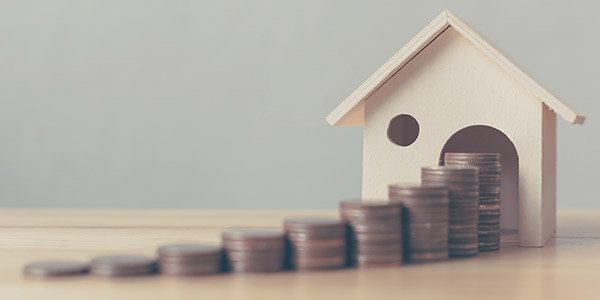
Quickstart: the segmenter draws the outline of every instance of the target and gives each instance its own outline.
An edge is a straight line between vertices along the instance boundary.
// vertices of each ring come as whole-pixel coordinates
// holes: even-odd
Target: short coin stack
[[[500,154],[494,153],[445,153],[445,165],[473,166],[479,168],[479,251],[497,251],[500,246],[500,191],[501,171]]]
[[[422,182],[426,185],[433,184],[437,185],[442,184],[448,188],[449,206],[449,210],[448,247],[450,256],[468,256],[477,255],[479,251],[478,236],[478,197],[479,193],[478,178],[478,168],[474,167],[453,166],[422,167]]]
[[[75,261],[41,261],[30,263],[25,266],[23,271],[25,275],[29,277],[42,278],[46,278],[63,277],[73,275],[79,275],[87,273],[89,269],[89,264],[87,263]]]
[[[263,272],[275,272],[284,269],[285,253],[285,236],[282,231],[274,230],[250,229],[233,229],[222,232],[223,245],[229,270],[236,272],[248,273]]]
[[[347,232],[346,223],[340,219],[311,217],[307,218],[294,218],[285,220],[284,226],[290,245],[290,259],[292,268],[299,270],[312,270],[335,269],[344,267],[347,261],[346,256],[346,250],[347,246],[346,239]]]
[[[403,220],[405,255],[406,261],[421,262],[443,260],[448,258],[448,210],[449,208],[448,191],[445,186],[435,185],[426,186],[419,184],[393,184],[389,186],[389,198],[394,201],[398,201],[402,202],[403,208]]]
[[[342,218],[348,222],[350,230],[349,236],[351,256],[351,263],[360,268],[392,266],[402,265],[403,259],[402,224],[402,208],[400,202],[380,201],[373,201],[349,200],[340,202],[340,210]]]
[[[171,245],[163,246],[158,248],[158,260],[160,272],[167,275],[182,276],[186,276],[203,275],[217,273],[222,270],[222,248],[219,246],[196,244],[179,244],[177,245]]]
[[[144,256],[130,255],[117,255],[115,256],[103,256],[92,259],[90,266],[90,273],[94,275],[105,277],[115,277],[150,275],[156,272],[156,261],[152,258]]]

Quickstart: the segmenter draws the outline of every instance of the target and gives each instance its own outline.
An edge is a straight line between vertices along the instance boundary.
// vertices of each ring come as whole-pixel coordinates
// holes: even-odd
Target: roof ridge
[[[345,125],[355,126],[363,124],[365,118],[351,113],[354,109],[364,109],[363,102],[367,99],[449,27],[453,27],[459,34],[468,40],[502,69],[516,80],[520,84],[531,92],[541,101],[571,124],[583,124],[585,117],[578,114],[571,108],[550,93],[505,57],[450,11],[446,9],[435,18],[422,30],[362,84],[332,112],[325,118],[332,126]],[[350,114],[353,120],[343,120]]]

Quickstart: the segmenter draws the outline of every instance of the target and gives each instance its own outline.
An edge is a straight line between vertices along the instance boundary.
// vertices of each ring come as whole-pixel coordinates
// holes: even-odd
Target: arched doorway
[[[501,153],[501,215],[500,220],[502,229],[518,229],[519,203],[519,168],[518,155],[515,147],[508,137],[500,131],[490,126],[476,125],[464,128],[458,131],[451,136],[445,144],[440,155],[440,165],[443,165],[443,158],[446,152],[489,153]]]

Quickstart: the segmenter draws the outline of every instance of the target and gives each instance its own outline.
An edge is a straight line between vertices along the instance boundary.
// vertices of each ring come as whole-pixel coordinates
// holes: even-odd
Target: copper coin
[[[284,232],[277,230],[261,229],[243,228],[238,229],[231,229],[227,230],[222,233],[222,239],[225,241],[268,241],[266,240],[278,241],[282,240],[284,236]]]
[[[90,273],[96,275],[112,277],[115,276],[123,276],[146,275],[154,272],[156,268],[156,263],[155,259],[146,256],[124,255],[117,255],[113,256],[103,256],[92,259],[90,266]]]
[[[379,245],[369,245],[355,244],[352,248],[353,254],[363,255],[364,254],[371,255],[369,254],[380,255],[386,255],[401,254],[403,250],[403,244]]]
[[[335,257],[292,257],[292,268],[300,270],[311,270],[330,269],[341,268],[346,266],[347,260],[346,256],[339,256]]]
[[[90,268],[90,273],[93,275],[103,277],[120,277],[141,276],[150,275],[156,273],[156,266],[152,267],[145,267],[137,268],[121,269],[99,268]]]
[[[314,240],[290,240],[290,245],[293,247],[302,247],[321,248],[342,247],[346,246],[348,242],[345,237],[343,238],[330,239]]]
[[[423,253],[415,252],[411,252],[407,254],[407,258],[409,261],[416,262],[428,262],[439,261],[448,259],[449,255],[449,253],[446,249],[445,251],[427,252],[421,252]]]
[[[326,248],[320,247],[316,248],[308,247],[291,247],[290,252],[290,256],[314,257],[326,257],[341,256],[345,256],[347,251],[346,252],[346,247],[336,247]]]
[[[392,233],[355,233],[352,237],[353,243],[368,244],[394,244],[398,243],[402,241],[403,234],[400,232],[396,232]]]
[[[288,231],[287,234],[288,239],[293,240],[316,240],[325,239],[323,240],[332,239],[337,239],[346,236],[347,232],[347,228],[344,224],[344,227],[334,228],[330,228],[314,230],[306,230],[301,232],[299,231]]]
[[[444,155],[445,158],[454,158],[475,159],[482,159],[495,161],[499,161],[501,157],[502,156],[498,153],[483,153],[457,152],[446,152]]]
[[[479,251],[479,248],[475,249],[469,250],[450,250],[450,256],[455,257],[462,257],[473,256],[478,255]]]
[[[398,253],[394,254],[387,255],[367,254],[362,254],[356,255],[352,258],[355,263],[387,263],[402,262],[403,260],[403,254],[401,253]]]
[[[436,184],[430,184],[426,185],[419,183],[397,183],[395,184],[390,184],[388,188],[390,196],[392,195],[397,196],[401,199],[406,198],[443,198],[447,197],[447,188],[442,184],[434,185]]]
[[[462,166],[431,166],[429,167],[422,167],[421,170],[423,174],[440,174],[444,175],[449,174],[460,174],[469,175],[478,174],[478,168],[474,167]]]
[[[285,254],[283,250],[265,251],[236,251],[226,250],[225,254],[228,261],[254,261],[258,262],[273,261],[279,261],[279,260],[283,261]]]
[[[340,211],[343,219],[362,219],[394,218],[400,215],[402,210],[401,203],[387,200],[348,200],[340,202]]]
[[[393,233],[402,231],[402,222],[398,219],[391,219],[389,220],[381,220],[366,222],[354,222],[350,224],[352,232],[361,233]]]
[[[262,273],[275,272],[283,270],[284,265],[283,261],[275,261],[271,262],[263,262],[259,263],[253,262],[232,262],[229,264],[229,268],[232,272],[241,273]]]
[[[173,245],[167,245],[159,247],[157,251],[158,255],[161,260],[186,261],[212,261],[221,259],[222,253],[222,247],[213,245],[193,244],[175,244]]]
[[[222,232],[223,247],[229,250],[268,250],[283,249],[285,245],[284,232],[277,230],[255,229],[233,229]]]
[[[377,268],[395,267],[399,266],[403,264],[403,260],[396,260],[398,261],[386,262],[358,262],[356,263],[356,267],[360,269]]]
[[[307,230],[316,230],[325,229],[323,230],[331,229],[333,230],[345,227],[345,222],[339,219],[332,218],[312,217],[304,217],[300,218],[292,218],[284,220],[284,227],[286,231],[299,232],[303,232]]]
[[[222,265],[219,263],[210,263],[176,264],[168,264],[160,263],[159,268],[161,273],[166,275],[181,276],[186,276],[201,275],[218,273],[222,271]]]

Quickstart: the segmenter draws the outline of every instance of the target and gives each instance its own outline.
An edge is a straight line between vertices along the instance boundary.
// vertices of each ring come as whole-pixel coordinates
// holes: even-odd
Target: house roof
[[[405,66],[433,41],[447,29],[451,27],[468,40],[507,73],[555,112],[568,122],[572,124],[583,124],[585,117],[577,113],[546,90],[507,59],[457,17],[446,9],[372,75],[333,111],[325,119],[333,126],[359,126],[364,124],[364,102],[392,77]]]

